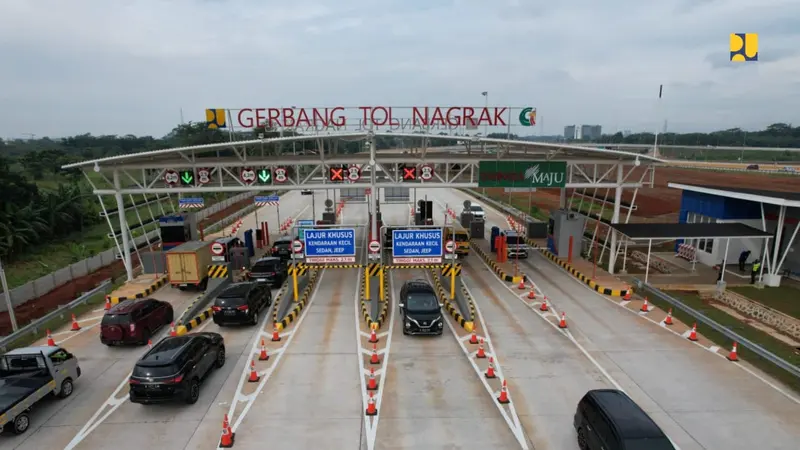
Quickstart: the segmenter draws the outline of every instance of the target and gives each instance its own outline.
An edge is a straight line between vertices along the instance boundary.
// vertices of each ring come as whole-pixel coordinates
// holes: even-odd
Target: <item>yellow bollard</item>
[[[455,270],[452,270],[451,274],[450,293],[450,298],[451,300],[455,299],[455,293],[456,279]]]
[[[292,273],[293,281],[293,300],[298,303],[299,295],[298,290],[297,269],[295,268]]]
[[[385,301],[384,282],[384,272],[381,267],[379,270],[379,297],[381,301]]]
[[[371,298],[370,280],[369,267],[366,267],[364,272],[365,276],[365,296],[366,300],[370,300]]]

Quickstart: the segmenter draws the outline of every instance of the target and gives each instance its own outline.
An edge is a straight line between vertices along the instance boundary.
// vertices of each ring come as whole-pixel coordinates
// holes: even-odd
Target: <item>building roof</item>
[[[702,239],[725,238],[768,238],[773,236],[769,233],[740,223],[631,223],[627,224],[610,224],[615,230],[633,240],[663,240],[704,238]]]
[[[668,186],[672,188],[707,194],[756,202],[792,207],[800,207],[800,193],[796,192],[785,192],[757,189],[712,185],[693,185],[678,183],[669,183]]]

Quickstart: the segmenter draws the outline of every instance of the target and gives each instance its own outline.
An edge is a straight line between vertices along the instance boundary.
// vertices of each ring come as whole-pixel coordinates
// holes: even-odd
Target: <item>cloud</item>
[[[38,0],[34,2],[5,2],[0,13],[0,84],[0,137],[19,137],[24,133],[58,136],[80,133],[165,134],[179,121],[181,108],[187,120],[202,120],[205,107],[409,105],[483,105],[482,91],[489,91],[490,104],[537,106],[540,126],[518,132],[559,134],[566,124],[601,124],[608,133],[619,129],[652,130],[666,118],[672,130],[687,131],[739,127],[752,130],[776,121],[797,122],[795,107],[799,93],[791,89],[800,78],[800,57],[795,49],[800,33],[793,18],[800,16],[800,4],[786,0],[727,0],[640,2],[629,0],[499,1],[457,0],[437,2],[422,0],[386,0],[378,4],[365,0],[298,0],[291,2],[248,0],[130,0],[115,2],[104,0]],[[759,63],[730,63],[728,35],[733,32],[757,32],[760,38]],[[656,100],[659,84],[666,85],[660,107]]]

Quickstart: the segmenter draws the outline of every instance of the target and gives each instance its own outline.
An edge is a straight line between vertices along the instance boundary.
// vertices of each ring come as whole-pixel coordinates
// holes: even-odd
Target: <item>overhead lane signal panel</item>
[[[270,185],[273,183],[272,170],[269,168],[262,168],[257,170],[257,175],[256,180],[258,184],[265,185]]]
[[[329,181],[334,182],[343,182],[347,173],[347,168],[344,166],[329,166]]]
[[[409,165],[400,165],[399,170],[403,181],[416,181],[417,177],[417,167]]]

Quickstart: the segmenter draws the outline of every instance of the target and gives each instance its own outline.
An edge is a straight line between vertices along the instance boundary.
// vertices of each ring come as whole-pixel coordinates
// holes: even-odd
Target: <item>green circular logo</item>
[[[530,107],[526,107],[520,112],[519,117],[519,122],[524,126],[532,126],[536,124],[536,110]]]

